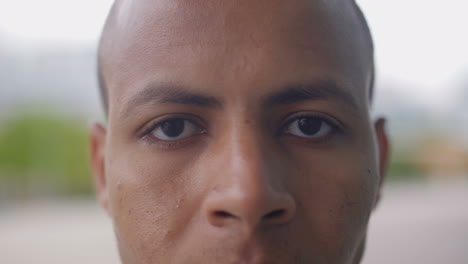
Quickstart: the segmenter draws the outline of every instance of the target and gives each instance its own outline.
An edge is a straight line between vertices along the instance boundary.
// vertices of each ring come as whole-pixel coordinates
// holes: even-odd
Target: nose
[[[239,186],[237,188],[219,189],[215,188],[210,196],[209,201],[205,210],[206,217],[211,225],[218,227],[226,227],[236,225],[241,225],[245,226],[250,230],[256,229],[259,225],[266,226],[279,225],[288,223],[293,217],[295,213],[295,205],[293,199],[287,195],[278,193],[264,186],[250,186],[246,188]]]
[[[205,200],[203,209],[205,217],[212,226],[220,227],[243,226],[252,230],[260,226],[274,226],[286,224],[294,218],[296,207],[296,203],[284,184],[285,176],[281,174],[280,164],[274,161],[274,155],[262,148],[262,144],[254,138],[248,139],[243,137],[238,139],[231,139],[228,144],[223,144],[223,151],[216,155],[216,165],[212,173],[215,173],[215,181]]]

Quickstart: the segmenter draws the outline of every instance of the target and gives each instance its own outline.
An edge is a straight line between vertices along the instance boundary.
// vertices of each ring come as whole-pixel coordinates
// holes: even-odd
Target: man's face
[[[112,39],[106,46],[107,54],[103,66],[103,74],[108,91],[108,123],[105,129],[95,125],[92,131],[93,166],[100,199],[113,220],[121,258],[124,264],[139,263],[354,263],[359,258],[363,245],[370,213],[377,199],[383,165],[378,159],[385,155],[385,146],[379,148],[377,142],[385,142],[382,128],[377,125],[377,133],[369,117],[368,92],[371,75],[371,55],[367,52],[363,31],[349,2],[305,1],[207,1],[122,1],[117,4],[110,22]]]

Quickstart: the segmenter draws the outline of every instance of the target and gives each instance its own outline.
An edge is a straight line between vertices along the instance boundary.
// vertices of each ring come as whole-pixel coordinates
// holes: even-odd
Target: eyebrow
[[[206,107],[213,108],[220,108],[222,105],[222,101],[215,97],[198,93],[189,92],[190,89],[184,88],[183,86],[173,85],[165,85],[161,86],[149,85],[129,100],[123,111],[123,115],[128,115],[138,106],[150,103],[156,104],[161,103],[171,103]]]
[[[358,110],[358,105],[354,96],[350,93],[350,89],[341,86],[333,80],[322,80],[306,84],[295,84],[287,86],[280,91],[269,96],[264,101],[265,106],[283,105],[296,103],[311,100],[337,100],[355,110]]]
[[[312,100],[338,100],[348,106],[353,110],[357,110],[358,106],[354,96],[350,93],[348,89],[343,88],[334,81],[330,80],[323,80],[305,84],[295,84],[286,86],[279,91],[265,97],[262,101],[263,107],[271,107],[296,103]],[[130,99],[122,111],[123,116],[127,116],[138,106],[150,103],[154,104],[163,103],[169,103],[198,106],[212,108],[222,108],[223,104],[223,100],[212,96],[199,93],[191,92],[192,89],[183,86],[166,84],[167,85],[149,85]]]

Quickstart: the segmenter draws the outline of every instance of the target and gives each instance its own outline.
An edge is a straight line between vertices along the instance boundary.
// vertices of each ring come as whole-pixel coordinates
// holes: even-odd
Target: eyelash
[[[184,146],[192,141],[197,137],[202,135],[206,135],[208,130],[201,120],[197,117],[189,114],[176,114],[169,117],[153,121],[143,131],[140,137],[144,138],[149,143],[154,144],[158,144],[165,149],[170,149]],[[321,113],[308,113],[299,112],[290,114],[280,126],[280,128],[277,133],[277,136],[286,136],[294,138],[303,142],[316,144],[325,143],[332,139],[337,134],[344,133],[344,127],[342,123],[335,119]],[[332,132],[324,138],[319,139],[313,138],[307,138],[291,135],[284,132],[287,127],[293,122],[302,118],[316,118],[320,119],[332,128]],[[158,139],[151,135],[151,133],[165,122],[170,121],[175,119],[181,119],[192,123],[196,126],[200,127],[203,132],[186,138],[171,140],[164,140]]]
[[[281,136],[281,134],[299,139],[299,140],[304,141],[311,143],[325,143],[333,138],[337,134],[344,133],[344,126],[341,122],[322,113],[311,113],[297,112],[289,115],[280,127],[279,132],[278,130],[278,135]],[[295,121],[302,119],[303,118],[317,118],[321,120],[331,127],[332,131],[330,134],[323,138],[318,139],[314,138],[307,138],[291,135],[284,133],[287,127]]]
[[[160,119],[157,119],[149,123],[146,128],[144,128],[140,136],[142,138],[148,143],[153,144],[157,144],[161,147],[165,149],[170,149],[184,146],[186,143],[190,143],[195,137],[202,135],[206,135],[208,130],[201,120],[197,117],[193,115],[189,114],[175,114],[168,117]],[[196,125],[194,126],[200,127],[203,132],[199,134],[185,138],[176,140],[164,140],[158,139],[151,135],[151,133],[165,122],[170,121],[177,119],[186,120]]]

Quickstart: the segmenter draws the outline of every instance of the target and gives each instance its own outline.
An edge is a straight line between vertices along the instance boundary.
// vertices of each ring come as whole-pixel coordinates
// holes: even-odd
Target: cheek
[[[299,211],[303,216],[299,216],[309,228],[310,233],[306,235],[313,240],[313,243],[320,247],[322,252],[328,252],[328,256],[336,256],[349,257],[354,251],[364,236],[370,213],[377,193],[377,176],[375,172],[375,165],[370,154],[364,153],[360,154],[344,151],[340,153],[334,151],[332,156],[325,153],[315,154],[299,155],[303,158],[297,158],[297,180],[293,184],[296,191]]]
[[[154,252],[158,252],[157,257],[159,261],[162,256],[171,254],[169,250],[171,246],[170,241],[176,241],[178,236],[184,229],[184,221],[189,218],[192,213],[188,210],[180,210],[187,207],[187,203],[189,203],[187,186],[191,186],[187,181],[190,164],[182,159],[175,161],[166,156],[150,155],[145,156],[137,155],[128,155],[109,162],[107,167],[112,169],[108,171],[109,197],[109,204],[114,223],[114,227],[122,258],[131,260],[138,259],[139,263],[149,263],[157,259]]]

